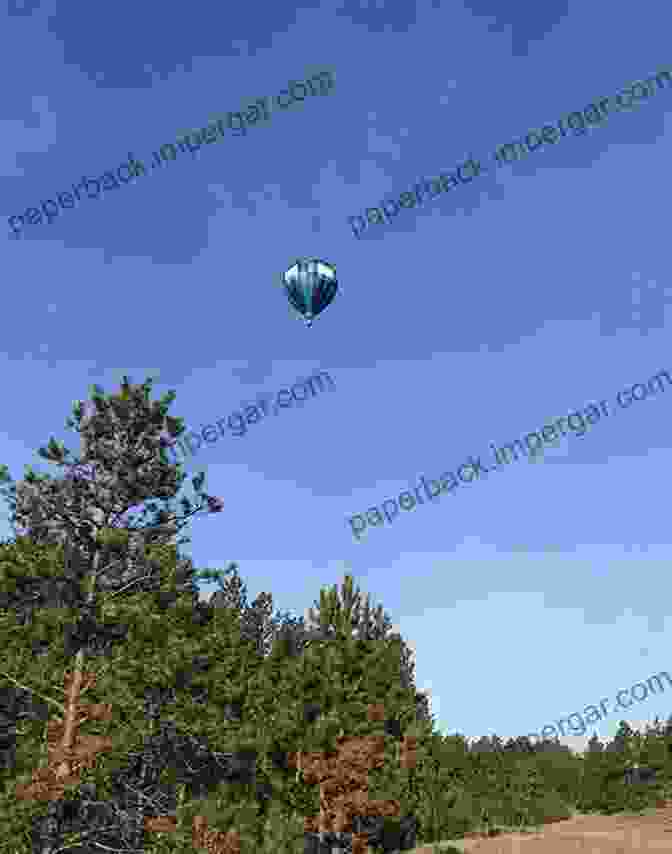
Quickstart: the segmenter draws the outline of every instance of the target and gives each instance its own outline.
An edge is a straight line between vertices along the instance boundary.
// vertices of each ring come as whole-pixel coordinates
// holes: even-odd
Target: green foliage
[[[108,598],[100,605],[105,619],[130,626],[123,644],[113,648],[109,656],[87,660],[87,671],[97,673],[97,683],[81,700],[90,703],[113,702],[113,721],[86,724],[85,734],[110,734],[115,750],[101,755],[94,770],[85,772],[81,782],[95,780],[103,796],[109,793],[110,774],[156,730],[144,712],[146,686],[171,687],[197,656],[208,656],[212,667],[190,679],[190,687],[208,689],[207,703],[199,702],[188,691],[180,689],[164,713],[180,731],[206,737],[212,751],[233,752],[249,749],[257,751],[257,780],[271,784],[274,796],[263,817],[251,786],[223,783],[203,799],[182,802],[178,808],[178,833],[152,837],[153,851],[189,850],[192,817],[205,814],[212,829],[239,829],[250,850],[265,850],[271,826],[275,837],[301,850],[302,818],[319,811],[318,787],[304,783],[301,773],[274,763],[273,757],[296,751],[334,751],[338,735],[381,734],[381,724],[367,720],[368,703],[384,703],[387,719],[399,718],[404,733],[418,736],[418,764],[411,772],[400,768],[394,738],[386,737],[384,768],[370,772],[370,798],[400,799],[403,814],[416,813],[423,826],[422,842],[456,838],[473,828],[534,826],[571,812],[570,796],[594,793],[592,807],[608,812],[650,803],[651,791],[624,786],[618,775],[635,753],[634,738],[626,738],[618,751],[587,754],[583,759],[558,750],[527,753],[502,749],[498,739],[492,740],[495,749],[472,751],[461,736],[443,737],[415,718],[414,689],[400,680],[401,644],[398,638],[370,640],[352,635],[348,610],[332,597],[323,597],[322,637],[311,640],[298,657],[287,638],[280,634],[266,658],[241,633],[241,617],[235,608],[211,608],[209,621],[194,621],[194,601],[186,594],[176,595],[167,608],[162,597],[175,591],[177,549],[164,543],[149,550],[161,573],[155,590]],[[62,714],[63,672],[70,666],[61,641],[65,623],[75,617],[74,609],[51,609],[29,624],[20,626],[13,614],[2,614],[0,640],[11,664],[6,675],[45,700],[53,716]],[[63,550],[40,548],[21,542],[0,548],[4,579],[15,577],[22,565],[31,576],[54,573]],[[28,780],[44,740],[44,722],[30,721],[23,724],[13,783]],[[44,805],[17,801],[10,810],[10,787],[6,785],[1,806],[14,839],[24,838],[32,817],[44,810]],[[636,754],[642,761],[667,761],[667,742],[660,734],[643,740]],[[232,703],[240,703],[240,720],[228,720],[222,711]],[[317,704],[323,713],[313,722],[306,721],[306,704]],[[38,658],[29,653],[36,639],[49,650]],[[168,769],[162,780],[175,784],[175,775]]]
[[[128,545],[130,538],[130,532],[126,530],[117,528],[104,528],[97,533],[96,540],[100,545],[107,546],[111,551],[115,551],[122,553]]]
[[[16,591],[16,581],[28,579],[53,579],[63,577],[64,568],[64,549],[59,546],[41,546],[34,543],[27,537],[19,537],[12,540],[0,542],[0,590],[7,593]]]
[[[173,497],[184,476],[166,458],[161,428],[174,437],[184,429],[182,421],[166,415],[174,393],[150,405],[148,384],[133,387],[126,378],[119,393],[106,398],[96,386],[89,407],[77,403],[73,411],[84,438],[86,463],[68,463],[68,452],[52,438],[40,456],[70,469],[62,482],[30,471],[14,494],[16,515],[28,532],[0,545],[0,689],[10,688],[30,698],[30,710],[17,721],[16,760],[0,774],[0,819],[5,847],[14,854],[29,854],[32,821],[46,814],[45,802],[17,800],[13,794],[47,759],[47,721],[66,718],[65,674],[80,671],[97,677],[77,698],[79,705],[112,704],[112,718],[79,724],[79,734],[108,736],[113,745],[65,791],[66,800],[74,799],[86,784],[95,783],[97,799],[113,798],[113,776],[171,721],[179,734],[201,738],[215,755],[255,753],[255,780],[225,781],[195,795],[171,762],[165,761],[160,781],[178,793],[176,833],[149,835],[148,854],[191,851],[192,819],[204,815],[213,830],[239,829],[247,852],[303,851],[303,819],[319,812],[319,790],[287,763],[290,752],[335,752],[339,736],[382,735],[396,721],[402,734],[417,737],[416,767],[401,768],[399,741],[387,732],[383,767],[369,773],[369,798],[400,801],[403,815],[416,815],[421,825],[419,844],[454,839],[473,829],[533,826],[578,810],[609,813],[642,808],[672,793],[672,723],[656,724],[640,736],[623,723],[608,749],[602,751],[594,741],[583,756],[574,755],[553,741],[532,747],[523,740],[482,739],[470,746],[462,735],[442,736],[420,708],[409,648],[399,635],[390,634],[391,622],[380,606],[373,609],[347,574],[340,588],[323,589],[310,616],[312,628],[271,618],[272,596],[262,593],[249,609],[241,579],[224,577],[237,569],[196,571],[186,566],[173,540],[177,516],[148,504],[155,522],[142,529],[124,514],[141,499]],[[199,604],[185,579],[190,576],[218,581],[221,608]],[[622,774],[635,763],[654,767],[660,772],[655,786],[626,786]],[[92,631],[125,627],[125,633],[99,650],[81,626]],[[148,713],[147,691],[154,687],[164,699],[156,718]],[[383,704],[386,723],[368,720],[370,704]],[[0,483],[11,481],[6,467],[0,465]],[[202,491],[203,475],[193,479],[196,493]],[[95,505],[106,510],[96,518],[90,511]]]
[[[195,674],[189,686],[208,688],[208,703],[196,702],[187,690],[179,691],[164,713],[182,731],[206,737],[212,750],[230,752],[249,748],[257,751],[257,779],[273,786],[273,798],[263,819],[251,787],[222,783],[207,798],[183,802],[177,807],[178,833],[151,836],[150,852],[190,851],[192,816],[205,814],[212,829],[240,829],[249,850],[266,851],[270,838],[285,841],[288,850],[301,851],[303,817],[318,813],[318,787],[305,784],[299,771],[277,767],[272,758],[283,752],[335,749],[337,735],[380,734],[380,725],[367,720],[367,703],[383,702],[387,716],[402,719],[404,734],[418,733],[418,763],[414,771],[400,770],[394,738],[387,737],[384,769],[371,772],[370,798],[400,798],[403,814],[414,811],[423,825],[422,843],[454,838],[480,827],[541,825],[548,818],[571,814],[568,793],[592,790],[603,795],[592,805],[608,813],[649,801],[651,795],[626,789],[613,775],[625,766],[624,754],[615,751],[576,757],[561,751],[521,753],[511,750],[472,751],[461,736],[444,737],[415,722],[413,688],[400,685],[400,643],[396,640],[365,640],[345,632],[342,613],[334,623],[342,628],[324,640],[313,640],[299,657],[281,636],[265,659],[241,633],[239,616],[233,608],[212,609],[209,622],[194,622],[194,601],[181,594],[166,608],[160,597],[174,588],[176,550],[155,546],[152,557],[161,564],[161,582],[155,591],[110,598],[103,606],[105,618],[130,625],[124,644],[113,648],[111,655],[87,660],[87,671],[97,673],[97,684],[82,697],[82,703],[113,703],[113,721],[85,724],[85,734],[109,734],[114,740],[114,750],[100,755],[95,769],[84,773],[81,783],[96,780],[103,796],[109,793],[110,772],[122,766],[129,751],[137,750],[156,727],[144,714],[144,687],[176,685],[178,676],[198,655],[207,655],[213,664],[206,672]],[[0,641],[7,652],[8,675],[47,703],[51,715],[62,716],[63,673],[70,665],[59,640],[65,623],[75,615],[71,609],[45,609],[38,620],[22,626],[11,613],[2,613]],[[44,722],[30,720],[21,725],[17,763],[0,796],[0,817],[21,854],[32,817],[44,813],[44,803],[13,801],[11,795],[15,782],[27,782],[44,750]],[[60,552],[19,544],[14,548],[18,562],[35,557],[32,573],[53,571]],[[669,756],[665,735],[651,735],[639,746],[642,761]],[[323,714],[311,724],[305,720],[306,703],[320,704]],[[223,708],[238,701],[242,711],[239,721],[225,719]],[[38,658],[29,653],[34,640],[48,641],[48,652]],[[4,545],[0,551],[6,558],[11,550]],[[623,747],[632,755],[632,739]],[[163,779],[175,781],[169,769]]]

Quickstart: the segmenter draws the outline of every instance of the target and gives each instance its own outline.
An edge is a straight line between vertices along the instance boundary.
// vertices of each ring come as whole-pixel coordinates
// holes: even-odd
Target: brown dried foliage
[[[353,833],[352,819],[356,816],[381,817],[397,817],[400,813],[400,802],[396,800],[368,800],[368,774],[371,769],[382,767],[384,760],[384,736],[349,737],[340,735],[337,739],[337,751],[335,756],[328,756],[323,752],[301,753],[289,753],[289,764],[302,772],[306,782],[320,785],[320,812],[318,816],[307,817],[304,822],[304,831],[313,833],[330,831]],[[416,764],[416,752],[417,740],[413,737],[404,737],[400,758],[402,767],[414,768]],[[367,854],[367,834],[353,834],[353,854]],[[368,708],[368,716],[370,721],[383,721],[385,716],[384,706],[380,704],[371,704]]]
[[[74,675],[66,672],[63,685],[68,699],[67,712],[64,720],[53,719],[47,722],[47,766],[33,772],[31,785],[17,785],[15,792],[17,799],[62,800],[66,786],[78,784],[82,770],[94,768],[97,754],[114,749],[112,739],[104,736],[83,735],[78,732],[79,727],[88,720],[109,721],[112,717],[112,706],[108,704],[86,704],[78,703],[80,693],[93,686],[96,680],[96,674],[79,672]]]
[[[399,816],[401,803],[397,800],[368,800],[368,774],[371,769],[382,767],[384,759],[384,736],[349,737],[338,736],[336,755],[327,755],[323,752],[289,753],[288,765],[301,771],[306,782],[320,785],[320,815],[305,818],[303,831],[314,833],[328,831],[352,832],[352,821],[355,816]],[[33,799],[43,801],[63,799],[66,786],[79,784],[82,770],[94,768],[97,754],[114,749],[111,737],[79,734],[79,727],[88,720],[109,721],[112,717],[112,704],[84,704],[79,702],[80,694],[95,684],[96,674],[76,671],[74,676],[66,672],[64,682],[68,702],[64,721],[50,719],[47,725],[48,758],[46,767],[34,770],[31,785],[17,785],[15,791],[17,799]],[[233,829],[226,832],[208,829],[205,816],[194,816],[191,841],[195,849],[204,849],[211,854],[241,854],[240,834]],[[177,828],[176,818],[169,816],[145,818],[144,825],[147,832],[175,832]],[[401,767],[416,767],[416,738],[404,737],[400,757]],[[368,837],[364,834],[353,834],[353,854],[366,854]],[[383,721],[385,713],[383,704],[371,704],[368,708],[369,721]]]
[[[112,704],[87,704],[78,702],[81,693],[94,686],[96,681],[96,674],[76,671],[74,675],[66,672],[64,679],[64,687],[68,701],[65,720],[52,719],[47,722],[47,765],[33,772],[31,784],[18,784],[15,788],[16,799],[47,801],[63,799],[66,787],[80,783],[82,770],[94,768],[97,754],[113,749],[113,740],[108,736],[82,735],[78,728],[88,720],[107,721],[112,720]],[[240,854],[240,841],[236,830],[224,833],[207,829],[207,820],[201,816],[196,816],[193,821],[192,841],[195,848],[204,848],[211,854]],[[145,819],[145,829],[150,832],[174,832],[176,828],[176,819],[169,816]]]

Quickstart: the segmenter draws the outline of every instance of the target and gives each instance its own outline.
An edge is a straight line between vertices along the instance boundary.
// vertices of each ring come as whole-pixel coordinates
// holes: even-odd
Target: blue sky
[[[270,590],[276,608],[300,614],[347,571],[382,605],[415,650],[418,687],[429,690],[441,730],[471,736],[528,734],[672,666],[669,650],[670,538],[662,474],[671,461],[672,388],[617,412],[616,393],[672,367],[665,331],[672,288],[668,247],[672,86],[588,131],[537,151],[354,237],[347,218],[523,135],[672,66],[669,39],[672,12],[646,0],[633,9],[614,3],[388,3],[193,5],[155,3],[69,4],[13,4],[3,16],[3,95],[0,170],[2,213],[7,219],[135,156],[146,162],[159,146],[267,97],[271,115],[243,136],[228,136],[43,224],[3,233],[5,295],[0,368],[5,380],[0,459],[19,480],[27,463],[48,471],[34,452],[53,435],[76,451],[77,435],[63,428],[73,400],[86,397],[93,382],[114,391],[125,372],[136,382],[155,376],[155,397],[175,388],[173,411],[195,431],[323,369],[335,387],[200,450],[186,469],[206,472],[207,491],[225,499],[224,513],[193,522],[188,552],[200,568],[238,563],[251,597]],[[460,464],[514,439],[604,398],[615,414],[548,449],[534,465],[521,461],[354,538],[348,519]],[[341,292],[309,330],[288,307],[279,277],[299,257],[321,259],[336,266]],[[282,90],[325,69],[333,73],[334,89],[281,110],[274,99]],[[669,691],[633,706],[632,722],[672,712]],[[614,734],[620,714],[593,727],[603,737]]]

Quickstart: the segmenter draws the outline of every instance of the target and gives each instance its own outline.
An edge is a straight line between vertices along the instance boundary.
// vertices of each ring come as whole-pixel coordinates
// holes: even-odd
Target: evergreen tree
[[[303,648],[297,656],[296,629],[291,627],[277,636],[269,667],[258,674],[266,681],[266,687],[258,686],[253,693],[267,704],[250,711],[257,721],[266,721],[265,752],[281,757],[279,777],[275,771],[275,784],[286,792],[290,809],[296,812],[314,804],[308,815],[317,811],[316,793],[301,787],[292,789],[282,757],[301,751],[334,753],[337,738],[353,738],[378,732],[368,719],[367,710],[371,703],[382,704],[386,718],[383,729],[392,737],[386,741],[387,761],[383,768],[371,773],[373,799],[400,799],[404,816],[411,816],[418,809],[421,799],[422,783],[414,768],[399,768],[403,750],[394,748],[402,734],[412,734],[417,740],[419,754],[432,736],[431,722],[418,715],[417,693],[409,675],[407,649],[398,634],[389,634],[389,620],[385,620],[381,607],[373,617],[369,600],[362,609],[359,590],[354,591],[352,577],[346,575],[340,594],[336,587],[329,591],[322,589],[317,609],[309,612],[311,628],[302,627]]]
[[[247,587],[238,574],[238,567],[236,563],[231,563],[226,570],[203,570],[197,573],[198,580],[215,580],[220,588],[210,596],[209,607],[225,607],[239,616],[242,635],[254,643],[259,655],[265,657],[270,654],[275,639],[282,630],[292,629],[298,652],[302,649],[305,641],[305,628],[303,618],[297,618],[289,612],[277,612],[272,617],[273,597],[271,593],[261,592],[250,606],[247,599]]]
[[[49,657],[45,645],[51,645],[67,660],[74,656],[73,671],[67,681],[64,660],[53,672],[62,674],[65,697],[60,706],[63,713],[58,762],[39,771],[34,785],[55,793],[63,792],[63,781],[74,779],[79,699],[86,686],[85,657],[110,651],[112,643],[123,639],[127,626],[103,623],[98,619],[110,597],[149,581],[161,562],[156,560],[157,549],[165,548],[186,520],[205,505],[192,507],[190,500],[182,497],[183,517],[151,503],[142,511],[142,524],[127,514],[150,498],[160,498],[166,508],[186,478],[166,458],[164,427],[170,436],[178,436],[184,429],[180,419],[172,419],[166,414],[175,392],[149,405],[151,380],[136,388],[125,377],[119,394],[106,399],[99,387],[94,387],[93,401],[86,407],[76,404],[73,410],[83,437],[83,456],[70,462],[71,453],[53,439],[37,453],[66,470],[66,476],[60,480],[28,470],[24,481],[5,489],[5,497],[11,507],[16,543],[3,545],[6,589],[2,590],[3,626],[14,645],[11,661],[15,666],[35,644]],[[37,564],[28,582],[21,569],[31,548],[62,548],[65,572],[58,577],[52,565]],[[22,636],[16,616],[29,624],[36,604],[45,601],[51,612],[42,616],[39,639],[22,651],[15,643]],[[70,606],[64,609],[79,612],[74,626],[54,610],[54,604]],[[222,500],[201,494],[210,512],[221,512]],[[203,474],[193,479],[195,493],[202,494]],[[185,584],[187,573],[183,564],[173,575]],[[1,466],[0,482],[12,483],[6,466]],[[154,521],[146,522],[151,510]]]
[[[415,692],[416,715],[418,720],[435,725],[430,711],[429,698],[425,692],[418,692],[415,687],[415,665],[412,651],[398,633],[391,633],[392,623],[389,614],[383,611],[383,606],[379,604],[375,609],[371,608],[370,593],[363,603],[359,587],[354,588],[352,576],[346,575],[340,593],[335,585],[331,590],[321,589],[320,600],[314,602],[314,607],[309,609],[309,627],[328,636],[334,634],[339,620],[345,619],[348,628],[354,637],[371,640],[389,640],[396,639],[400,641],[401,668],[401,680],[403,688],[412,688]]]
[[[97,586],[100,591],[120,590],[147,579],[143,558],[145,545],[169,541],[206,502],[210,513],[221,509],[221,500],[201,495],[202,503],[194,507],[186,496],[180,502],[185,514],[179,519],[170,505],[187,476],[167,458],[168,437],[179,436],[184,429],[183,420],[166,414],[176,394],[170,391],[159,401],[150,402],[151,378],[141,386],[132,386],[125,377],[120,393],[106,398],[99,386],[93,387],[92,401],[76,403],[72,410],[76,420],[68,419],[65,426],[80,432],[81,456],[72,460],[72,454],[52,437],[47,448],[40,448],[38,454],[64,470],[63,478],[54,481],[49,474],[38,475],[29,466],[25,480],[4,490],[12,512],[11,524],[36,543],[67,543],[75,566],[83,561],[88,572],[106,537],[115,546],[123,545],[121,558],[111,566],[98,568]],[[140,519],[132,513],[151,497],[160,499],[163,505],[160,510],[154,502],[147,504]],[[194,492],[202,494],[203,474],[193,479]],[[2,465],[0,482],[11,483],[7,469]],[[155,515],[150,525],[146,522],[151,512]],[[185,564],[185,576],[189,575],[189,566]],[[190,541],[184,537],[179,544]]]

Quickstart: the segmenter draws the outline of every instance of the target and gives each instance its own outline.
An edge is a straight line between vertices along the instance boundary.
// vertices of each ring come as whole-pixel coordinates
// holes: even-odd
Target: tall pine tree
[[[202,492],[204,474],[193,479],[193,487],[200,500],[197,506],[183,496],[181,517],[170,505],[186,477],[167,459],[165,430],[172,438],[184,430],[183,422],[166,414],[175,396],[174,391],[150,404],[151,379],[141,386],[132,386],[125,377],[119,394],[108,397],[96,386],[90,403],[72,408],[82,437],[82,455],[76,458],[52,437],[47,448],[40,448],[38,454],[66,471],[60,480],[28,470],[24,481],[15,486],[5,465],[0,468],[0,481],[8,485],[4,493],[12,512],[11,521],[17,536],[16,543],[3,548],[5,568],[29,549],[63,549],[64,571],[59,589],[54,590],[53,563],[43,579],[32,575],[33,584],[8,585],[0,593],[3,607],[9,610],[2,623],[16,640],[16,623],[12,623],[12,609],[30,622],[32,610],[50,584],[46,606],[54,607],[54,597],[77,610],[75,625],[63,623],[63,614],[52,613],[41,628],[44,644],[62,640],[65,658],[75,657],[69,674],[62,670],[65,697],[60,705],[63,714],[60,741],[50,749],[56,757],[35,774],[34,791],[62,793],[64,783],[75,779],[79,700],[91,680],[84,670],[86,658],[102,650],[109,652],[111,642],[123,637],[126,627],[101,621],[104,607],[112,597],[156,580],[153,576],[162,565],[156,558],[190,517],[207,506],[208,512],[222,512],[223,502]],[[149,502],[139,517],[130,514],[150,499],[160,499],[164,506]],[[174,573],[174,580],[188,581],[184,566]],[[17,664],[23,652],[15,648],[15,655],[7,661]],[[9,576],[22,578],[15,565]],[[7,680],[16,681],[16,675],[3,674]],[[62,629],[63,638],[53,635]],[[66,426],[76,427],[69,419]]]

